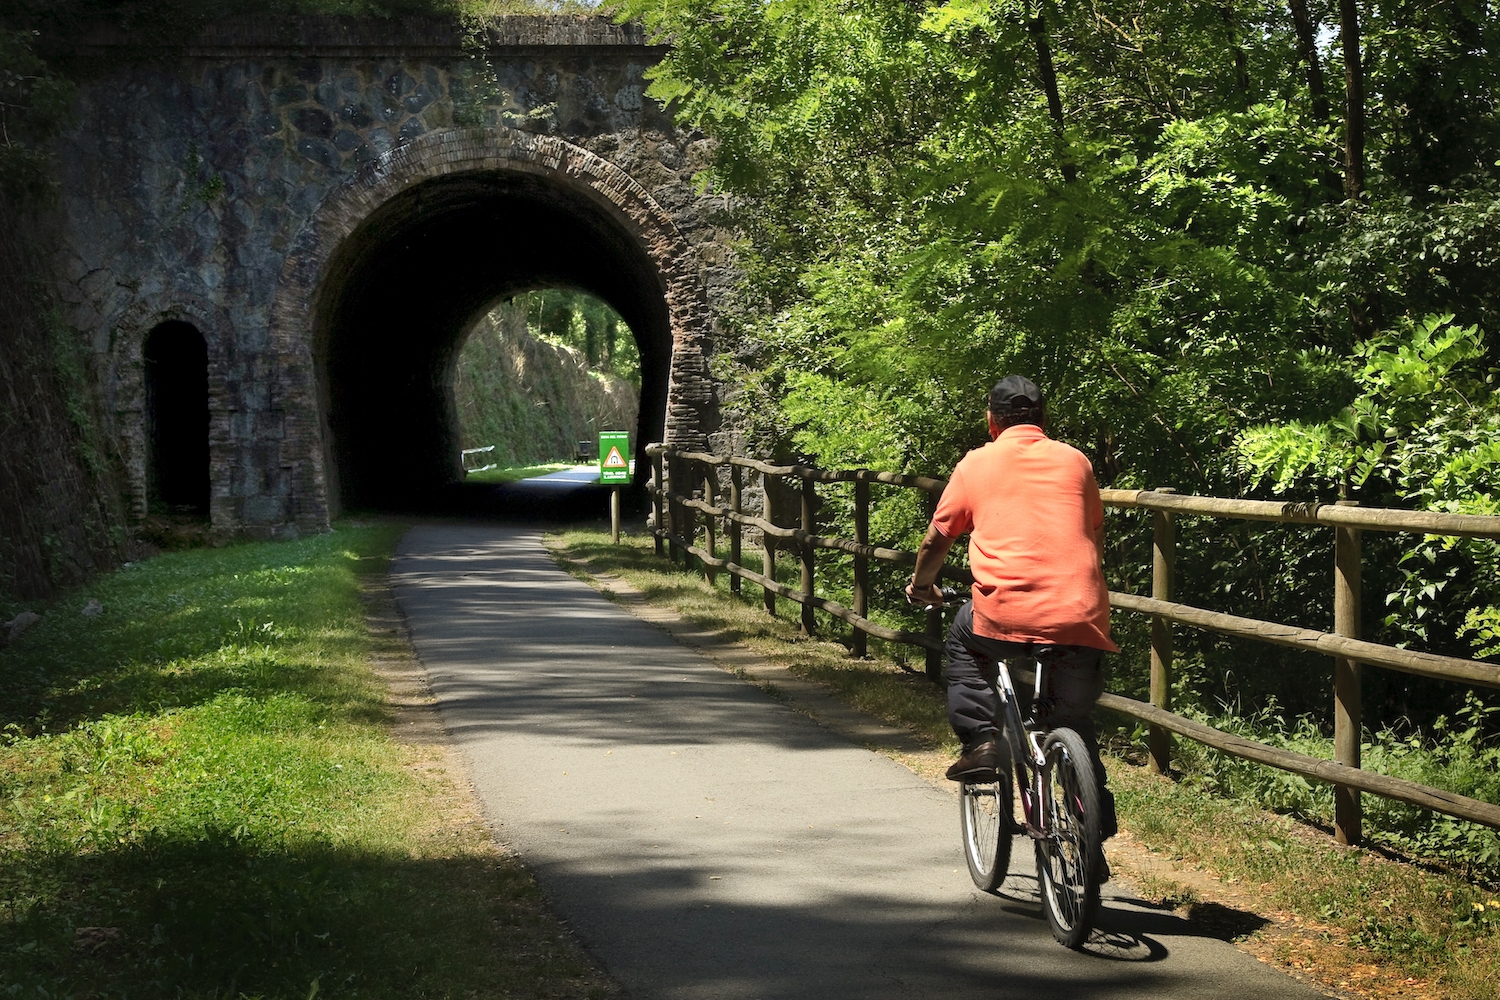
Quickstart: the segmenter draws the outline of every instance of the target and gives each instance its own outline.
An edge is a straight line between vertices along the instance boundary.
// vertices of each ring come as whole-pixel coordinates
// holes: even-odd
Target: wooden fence
[[[1150,509],[1153,519],[1153,580],[1151,597],[1110,592],[1112,608],[1151,616],[1150,703],[1105,693],[1099,705],[1146,722],[1151,768],[1167,771],[1173,732],[1227,753],[1335,786],[1335,838],[1343,844],[1357,844],[1362,837],[1361,792],[1369,792],[1500,829],[1500,806],[1402,779],[1360,770],[1361,664],[1473,685],[1500,688],[1500,665],[1418,652],[1360,640],[1361,534],[1369,529],[1500,540],[1500,517],[1363,508],[1350,504],[1287,503],[1178,495],[1171,491],[1101,490],[1106,509]],[[947,484],[943,479],[865,470],[826,470],[797,465],[777,466],[749,458],[678,450],[654,443],[645,448],[653,463],[651,490],[657,554],[666,546],[673,560],[696,558],[711,582],[720,570],[731,574],[730,588],[738,594],[742,578],[761,586],[766,612],[774,614],[778,596],[800,603],[802,629],[812,634],[818,609],[853,626],[853,654],[865,655],[867,635],[924,648],[928,675],[937,679],[944,637],[942,611],[929,611],[922,632],[887,627],[868,620],[870,560],[914,567],[916,553],[871,544],[868,535],[871,484],[922,491],[930,512]],[[1269,746],[1209,727],[1171,712],[1172,623],[1326,654],[1334,658],[1335,758],[1330,761]],[[1327,632],[1236,616],[1172,602],[1176,517],[1186,515],[1328,526],[1335,531],[1333,631]],[[778,480],[800,480],[800,527],[789,529],[743,511],[745,475],[759,475],[767,498]],[[816,483],[853,483],[855,539],[816,534]],[[854,555],[852,609],[814,594],[816,552],[822,548]],[[741,566],[743,528],[748,525],[761,532],[764,574]],[[776,556],[783,548],[800,563],[800,588],[775,581]],[[962,584],[973,582],[967,570],[947,566],[943,577]],[[728,497],[721,497],[719,468],[727,467]],[[720,556],[720,524],[728,542],[727,558]]]

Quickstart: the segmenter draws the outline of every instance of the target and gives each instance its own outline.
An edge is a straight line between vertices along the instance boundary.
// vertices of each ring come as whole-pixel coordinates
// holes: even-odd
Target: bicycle
[[[1069,949],[1079,949],[1090,936],[1099,901],[1104,866],[1100,825],[1101,792],[1086,743],[1076,731],[1065,727],[1048,730],[1045,725],[1044,660],[1035,660],[1035,686],[1028,713],[1023,714],[1007,662],[997,662],[996,692],[1001,703],[1001,763],[995,781],[960,783],[960,823],[966,861],[974,883],[981,891],[995,892],[1006,878],[1011,855],[1013,834],[1024,833],[1033,841],[1043,908],[1054,939]],[[1012,778],[1021,790],[1022,819],[1018,824],[1014,818]]]

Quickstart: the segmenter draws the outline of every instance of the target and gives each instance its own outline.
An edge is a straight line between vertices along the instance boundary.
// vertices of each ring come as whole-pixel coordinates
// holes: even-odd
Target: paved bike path
[[[946,998],[1308,998],[1320,995],[1219,941],[1192,936],[1186,921],[1118,897],[1106,899],[1101,932],[1083,955],[1056,946],[1039,912],[1031,853],[1020,841],[1001,897],[975,892],[960,855],[955,798],[885,757],[855,746],[710,663],[555,568],[534,529],[466,525],[417,527],[404,536],[392,567],[393,584],[447,727],[471,765],[472,778],[499,836],[518,851],[564,918],[635,999]]]

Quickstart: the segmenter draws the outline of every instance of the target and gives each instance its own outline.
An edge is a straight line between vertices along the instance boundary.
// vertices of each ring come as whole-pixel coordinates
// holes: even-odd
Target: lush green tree
[[[589,367],[627,381],[638,391],[640,387],[640,359],[633,333],[620,315],[607,303],[586,293],[565,288],[535,290],[518,297],[525,311],[528,323],[534,335],[577,350],[584,356]]]
[[[654,93],[719,144],[704,182],[734,198],[744,282],[720,365],[754,441],[830,465],[865,465],[941,474],[982,438],[984,389],[1005,371],[1026,371],[1049,389],[1054,432],[1088,451],[1103,483],[1232,495],[1279,487],[1302,497],[1332,498],[1346,482],[1321,463],[1268,465],[1271,442],[1337,426],[1361,398],[1384,398],[1367,367],[1415,346],[1416,330],[1459,332],[1475,376],[1495,360],[1495,255],[1500,245],[1494,13],[1483,3],[1333,4],[1324,0],[1055,4],[1041,0],[957,0],[923,5],[879,0],[621,0],[620,10],[675,46],[655,72]],[[1297,538],[1224,524],[1183,532],[1184,598],[1261,617],[1326,625],[1326,552]],[[1477,462],[1498,408],[1486,393],[1459,407],[1440,400],[1401,417],[1410,447],[1387,453],[1377,475],[1357,467],[1347,484],[1368,504],[1436,504],[1442,462],[1422,457],[1461,437]],[[1450,567],[1412,547],[1385,552],[1373,542],[1370,592],[1395,594],[1369,631],[1465,652],[1463,612],[1422,610],[1407,597],[1432,590]],[[1297,711],[1320,709],[1325,698],[1272,683],[1283,656],[1187,637],[1187,659],[1242,665],[1235,676],[1204,666],[1202,698],[1249,696],[1275,694]],[[1142,586],[1145,532],[1117,537],[1110,568],[1122,589]],[[893,540],[919,531],[922,513],[914,509],[884,522]],[[1481,571],[1462,599],[1481,609],[1497,602]],[[1455,491],[1479,489],[1478,471]],[[1453,314],[1434,329],[1422,317]]]

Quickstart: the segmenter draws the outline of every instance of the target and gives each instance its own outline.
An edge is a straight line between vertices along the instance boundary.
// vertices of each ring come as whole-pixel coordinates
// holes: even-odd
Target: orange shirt
[[[973,600],[975,633],[995,639],[1077,645],[1118,651],[1110,636],[1108,592],[1102,571],[1103,507],[1088,457],[1069,445],[1049,439],[1038,426],[1023,424],[1006,428],[996,440],[967,454],[958,464],[940,500],[931,524],[947,538],[954,539],[968,531],[970,567],[974,575]]]

